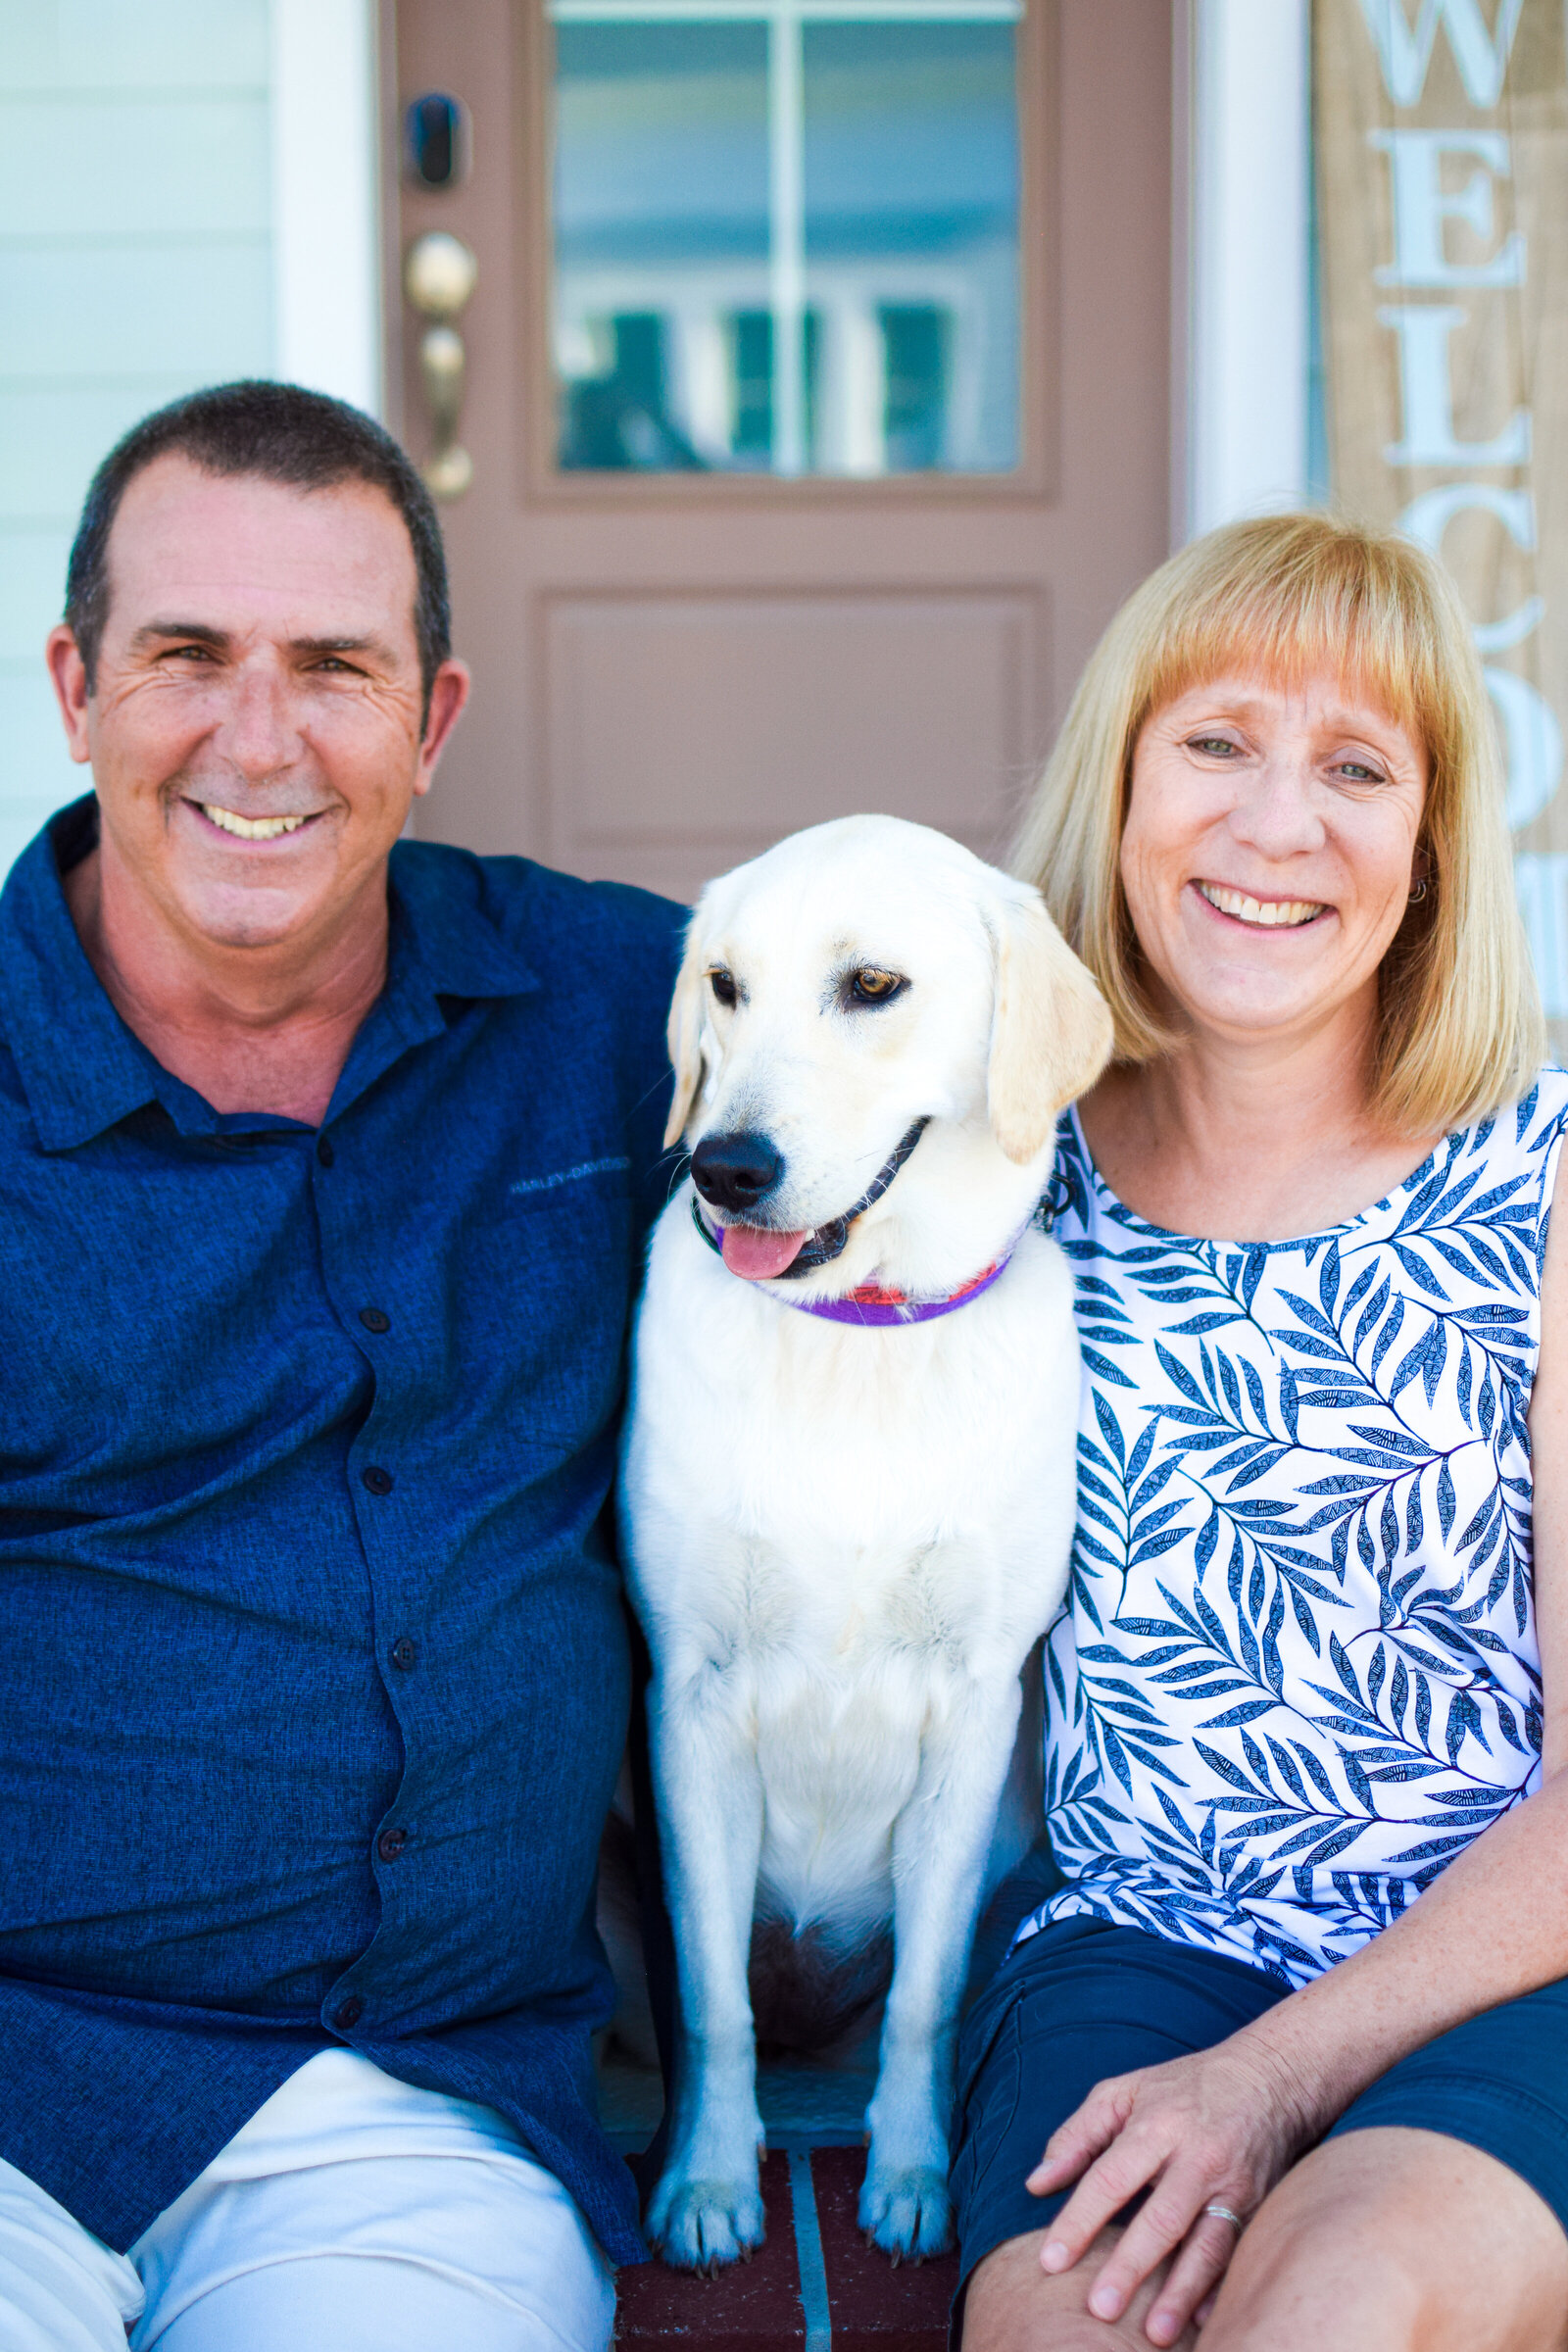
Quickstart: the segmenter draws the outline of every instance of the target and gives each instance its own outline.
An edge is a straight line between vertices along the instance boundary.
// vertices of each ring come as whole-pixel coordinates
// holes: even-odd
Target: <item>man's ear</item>
[[[703,1081],[704,1065],[701,1044],[704,1004],[703,985],[706,961],[701,950],[702,906],[700,903],[688,928],[686,946],[670,1005],[666,1036],[675,1080],[673,1100],[663,1139],[666,1151],[682,1139]]]
[[[89,701],[85,665],[74,632],[68,624],[59,623],[50,631],[46,644],[46,660],[67,735],[69,757],[78,763],[86,763],[90,758],[87,707]]]
[[[1015,1163],[1024,1164],[1041,1152],[1051,1139],[1059,1110],[1093,1084],[1109,1058],[1113,1035],[1111,1015],[1093,977],[1060,935],[1036,892],[1029,891],[996,908],[997,965],[992,1038],[988,1076],[988,1104],[993,1131],[1004,1153]]]
[[[429,791],[436,766],[468,699],[472,676],[465,662],[450,657],[438,667],[430,686],[425,720],[418,751],[414,796],[421,797]]]

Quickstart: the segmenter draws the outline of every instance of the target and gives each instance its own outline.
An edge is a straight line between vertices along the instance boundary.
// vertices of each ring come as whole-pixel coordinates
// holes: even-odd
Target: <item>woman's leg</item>
[[[1561,2352],[1568,2343],[1568,2237],[1550,2205],[1498,2158],[1433,2131],[1383,2128],[1328,2139],[1300,2162],[1266,2200],[1243,2236],[1200,2341],[1207,2352]]]
[[[1073,1918],[1049,1928],[1014,1952],[972,2007],[960,2037],[958,2130],[953,2179],[964,2281],[959,2313],[964,2352],[1024,2352],[1025,2347],[1147,2344],[1140,2326],[1159,2283],[1153,2279],[1114,2328],[1086,2314],[1085,2296],[1114,2241],[1114,2231],[1066,2277],[1051,2278],[1039,2269],[1038,2253],[1064,2196],[1032,2197],[1023,2186],[1052,2132],[1105,2077],[1179,2057],[1221,2040],[1283,1998],[1284,1985],[1259,1971],[1215,1953],[1089,1919]]]
[[[1485,2011],[1402,2059],[1356,2099],[1326,2140],[1280,2183],[1241,2241],[1203,2348],[1308,2343],[1330,2352],[1341,2343],[1474,2352],[1559,2352],[1568,2342],[1568,1981]]]
[[[1303,2159],[1267,2198],[1243,2235],[1200,2341],[1205,2352],[1568,2352],[1568,1985],[1565,1982],[1483,2013],[1407,2056],[1360,2095],[1322,2145]],[[966,2352],[1051,2352],[1054,2347],[1137,2345],[1154,2281],[1115,2329],[1087,2316],[1083,2299],[1113,2240],[1110,2235],[1065,2278],[1048,2280],[1037,2269],[1044,2229],[1013,2236],[977,2269],[969,2290]]]
[[[1433,2132],[1392,2129],[1330,2139],[1301,2161],[1266,2200],[1243,2237],[1205,2328],[1178,2339],[1183,2352],[1200,2342],[1202,2352],[1563,2352],[1568,2345],[1568,2240],[1553,2211],[1515,2172],[1493,2156]],[[998,2247],[968,2282],[962,2352],[1151,2352],[1142,2325],[1163,2276],[1163,2265],[1114,2326],[1088,2315],[1084,2297],[1118,2234],[1108,2230],[1071,2274],[1050,2278],[1039,2269],[1045,2229]]]
[[[1113,2228],[1102,2232],[1083,2260],[1066,2275],[1051,2276],[1041,2271],[1039,2257],[1050,2231],[1043,2228],[1001,2244],[979,2264],[967,2285],[962,2322],[962,2352],[1153,2352],[1142,2325],[1169,2267],[1164,2264],[1143,2286],[1119,2322],[1107,2324],[1086,2310],[1086,2295],[1121,2232]],[[1178,2338],[1173,2352],[1189,2352],[1201,2339],[1191,2328]],[[1202,2352],[1210,2352],[1207,2333],[1201,2337]],[[1355,2352],[1373,2352],[1370,2340]],[[1313,2346],[1310,2352],[1329,2352],[1326,2346]]]

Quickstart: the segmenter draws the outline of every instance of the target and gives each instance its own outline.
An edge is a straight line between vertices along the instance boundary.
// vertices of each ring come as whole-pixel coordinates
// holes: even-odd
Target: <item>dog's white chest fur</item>
[[[1036,1230],[1025,1234],[1004,1278],[980,1299],[937,1321],[890,1330],[856,1329],[808,1316],[735,1281],[693,1233],[687,1192],[666,1210],[655,1240],[636,1353],[635,1406],[626,1467],[634,1595],[666,1671],[703,1682],[706,1705],[752,1729],[765,1791],[760,1896],[802,1926],[886,1917],[893,1825],[914,1789],[923,1740],[970,1702],[976,1686],[1005,1682],[1059,1598],[1074,1497],[1072,1451],[1078,1379],[1069,1271],[1059,1250]]]

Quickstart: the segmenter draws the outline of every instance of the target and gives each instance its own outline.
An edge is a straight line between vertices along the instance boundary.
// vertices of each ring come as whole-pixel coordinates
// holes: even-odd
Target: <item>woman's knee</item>
[[[1483,2152],[1434,2132],[1379,2129],[1326,2141],[1300,2162],[1264,2202],[1239,2245],[1203,2337],[1204,2352],[1291,2352],[1307,2342],[1327,2352],[1375,2342],[1387,2352],[1558,2352],[1568,2344],[1568,2241],[1553,2214],[1519,2177]]]
[[[963,2311],[962,2352],[1152,2352],[1143,2323],[1166,2273],[1164,2264],[1145,2284],[1118,2323],[1098,2320],[1087,2309],[1087,2293],[1121,2233],[1118,2230],[1105,2230],[1072,2271],[1064,2275],[1046,2274],[1038,2259],[1049,2232],[1042,2229],[1007,2241],[983,2258],[968,2282]],[[1198,2341],[1195,2329],[1186,2330],[1169,2352],[1188,2352]]]

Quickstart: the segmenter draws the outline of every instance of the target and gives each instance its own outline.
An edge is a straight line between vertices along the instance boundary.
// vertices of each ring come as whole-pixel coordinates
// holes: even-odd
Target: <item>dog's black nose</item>
[[[743,1217],[776,1186],[783,1173],[784,1159],[762,1134],[741,1132],[704,1138],[693,1151],[691,1165],[696,1188],[709,1202]]]

